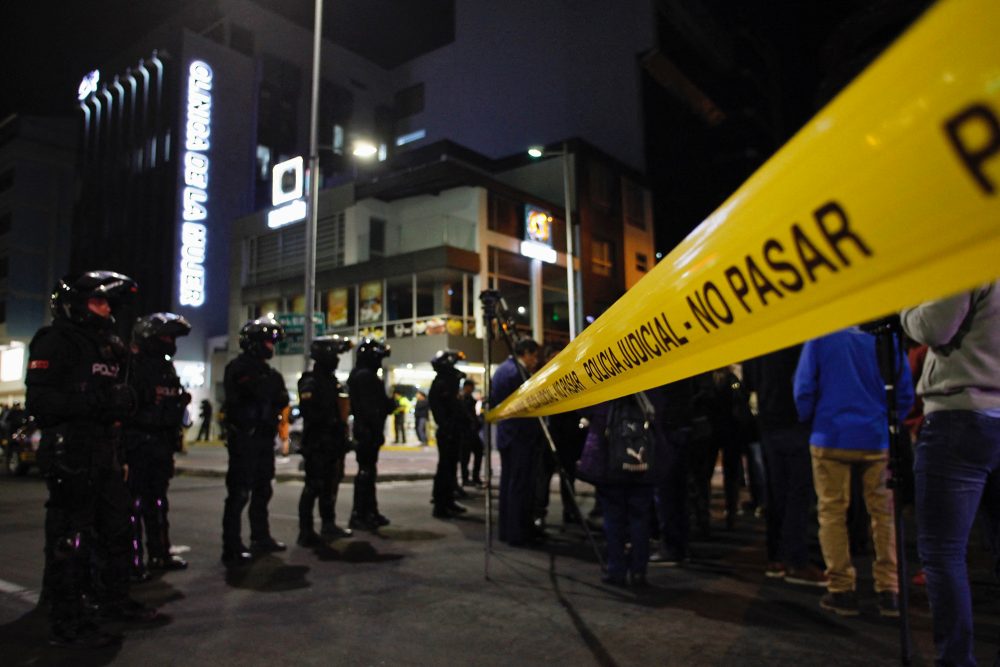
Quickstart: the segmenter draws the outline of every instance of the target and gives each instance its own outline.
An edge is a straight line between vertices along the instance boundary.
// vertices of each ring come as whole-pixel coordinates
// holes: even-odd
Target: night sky
[[[147,26],[157,23],[188,0],[98,0],[91,2],[80,0],[40,0],[29,2],[8,0],[3,5],[0,27],[0,56],[2,64],[4,85],[0,94],[0,117],[15,112],[46,115],[72,113],[75,108],[77,85],[84,74],[98,66],[100,62],[125,48]]]
[[[930,3],[924,0],[658,0],[660,50],[725,113],[725,121],[711,127],[662,86],[646,80],[647,172],[655,199],[659,250],[668,251],[804,124],[827,99],[846,84]],[[132,39],[193,0],[6,1],[0,22],[0,62],[3,68],[0,119],[13,111],[37,114],[69,114],[75,110],[77,85],[82,75],[130,45]],[[327,31],[335,40],[387,65],[449,41],[453,0],[341,0],[327,4]],[[305,25],[311,24],[313,0],[256,0]]]

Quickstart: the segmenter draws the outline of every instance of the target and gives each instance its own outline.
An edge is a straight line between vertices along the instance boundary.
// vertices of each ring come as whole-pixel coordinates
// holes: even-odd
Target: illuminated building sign
[[[179,379],[182,386],[189,389],[194,388],[199,388],[205,386],[206,380],[206,366],[204,362],[173,361]]]
[[[183,172],[181,243],[179,263],[179,303],[184,306],[199,307],[204,304],[206,288],[204,263],[206,256],[208,237],[206,222],[208,215],[209,152],[211,139],[212,69],[207,63],[196,59],[189,67],[184,135]]]
[[[307,213],[307,207],[304,199],[297,199],[285,205],[268,212],[267,219],[268,227],[274,229],[306,219]]]
[[[99,70],[93,70],[84,76],[80,82],[78,89],[78,100],[83,101],[90,95],[97,90],[98,84],[100,80],[100,75]]]
[[[520,250],[522,255],[549,263],[555,263],[558,255],[552,246],[552,217],[550,212],[528,205],[525,208],[525,239],[521,244]]]
[[[304,190],[304,165],[302,156],[298,156],[275,165],[272,172],[272,204],[275,208],[268,212],[268,227],[273,229],[305,219],[307,214],[306,202],[303,198]]]
[[[525,207],[525,238],[526,240],[547,245],[551,247],[552,243],[551,229],[552,225],[552,215],[547,211],[529,205]]]

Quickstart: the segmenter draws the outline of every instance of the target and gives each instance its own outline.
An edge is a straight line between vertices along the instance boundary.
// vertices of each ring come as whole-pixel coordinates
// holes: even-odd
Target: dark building
[[[75,270],[97,267],[119,270],[137,278],[141,291],[132,313],[170,309],[190,319],[195,331],[180,344],[178,366],[191,388],[208,387],[212,354],[243,313],[229,313],[232,221],[273,206],[273,166],[306,153],[309,135],[312,53],[312,4],[241,0],[188,2],[118,55],[103,60],[80,81],[80,199],[76,210],[70,266]],[[580,276],[579,287],[592,315],[615,300],[625,284],[614,278],[620,270],[645,271],[654,262],[649,251],[633,256],[612,230],[618,219],[642,219],[648,209],[643,193],[640,70],[635,57],[652,44],[651,5],[645,0],[630,0],[624,8],[549,6],[520,0],[509,6],[440,0],[422,5],[425,13],[400,6],[377,15],[357,1],[325,27],[318,104],[322,187],[393,180],[419,160],[420,150],[448,141],[465,146],[486,161],[523,160],[528,146],[580,136],[573,149],[578,235],[577,256],[605,274]],[[513,184],[517,190],[559,207],[565,195],[558,162],[522,174],[549,174],[544,181]],[[278,232],[285,271],[303,275],[302,263],[292,260],[300,231],[289,228]],[[358,162],[353,151],[364,140],[378,158],[370,163]],[[270,225],[293,224],[305,204],[300,201]],[[305,307],[290,297],[276,314],[305,313]],[[367,41],[343,29],[345,21],[373,38]],[[494,169],[495,179],[516,178],[516,170]],[[409,221],[405,233],[421,236],[420,221]],[[397,38],[377,31],[398,23]],[[592,165],[582,157],[586,151],[602,157]],[[506,207],[500,194],[489,206]],[[377,223],[364,233],[379,236]]]
[[[75,191],[73,166],[76,144],[76,124],[73,118],[50,118],[16,115],[0,121],[0,400],[21,400],[24,392],[23,382],[26,346],[36,330],[50,320],[48,303],[52,287],[65,270],[70,246],[68,232],[71,223]]]

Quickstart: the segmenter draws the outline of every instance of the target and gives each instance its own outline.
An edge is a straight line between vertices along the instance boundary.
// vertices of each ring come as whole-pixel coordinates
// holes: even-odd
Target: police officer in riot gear
[[[321,538],[338,538],[350,536],[352,531],[337,526],[335,522],[335,510],[338,488],[344,474],[344,460],[348,448],[347,427],[347,410],[340,407],[347,399],[335,374],[340,355],[352,349],[353,344],[349,339],[334,335],[315,339],[311,344],[310,355],[315,362],[313,370],[303,373],[298,383],[300,407],[304,423],[301,452],[304,459],[305,481],[299,504],[300,531],[297,542],[300,546],[310,547],[321,544]],[[313,508],[318,498],[322,527],[319,535],[314,531]]]
[[[379,513],[375,489],[379,448],[384,442],[384,430],[386,417],[395,407],[395,402],[387,396],[380,374],[382,360],[390,355],[390,347],[380,340],[365,336],[357,346],[356,363],[348,378],[351,411],[354,417],[353,430],[358,468],[354,486],[354,503],[349,524],[351,528],[371,531],[389,524],[389,520]]]
[[[134,411],[134,394],[124,381],[128,347],[115,333],[112,312],[120,300],[136,292],[136,285],[128,276],[108,271],[93,271],[62,278],[49,299],[54,323],[39,330],[31,341],[27,377],[27,407],[43,431],[38,458],[50,492],[46,505],[44,597],[49,601],[53,644],[71,647],[97,647],[116,641],[118,637],[102,632],[96,624],[97,619],[150,621],[157,614],[129,598],[129,498],[117,448],[119,423]],[[97,562],[100,569],[92,576],[92,565]]]
[[[173,472],[173,454],[180,450],[183,418],[192,396],[182,388],[171,359],[177,350],[176,338],[190,334],[191,326],[184,317],[169,312],[160,312],[138,318],[133,328],[131,367],[129,382],[136,394],[137,404],[136,412],[125,424],[125,455],[129,468],[128,485],[131,496],[132,555],[131,562],[133,580],[146,580],[150,577],[143,563],[143,526],[145,530],[149,570],[173,570],[187,568],[187,562],[170,553],[167,488]]]
[[[465,359],[464,352],[453,350],[441,350],[430,362],[436,374],[429,391],[430,408],[437,426],[436,436],[439,459],[433,484],[432,501],[434,505],[433,516],[437,518],[448,519],[466,512],[466,508],[455,502],[456,476],[463,440],[467,436],[468,422],[459,394],[461,380],[466,376],[454,366],[459,361]]]
[[[226,477],[227,495],[224,506],[222,561],[227,564],[245,563],[251,559],[251,551],[258,553],[285,551],[286,545],[274,539],[270,533],[267,506],[273,492],[272,483],[275,474],[274,441],[281,412],[290,400],[281,375],[265,362],[273,356],[275,344],[284,338],[284,330],[276,320],[265,318],[247,322],[240,331],[239,341],[242,352],[226,366],[224,377],[225,402],[224,407],[229,464]],[[242,510],[249,502],[251,549],[244,546],[241,537]]]

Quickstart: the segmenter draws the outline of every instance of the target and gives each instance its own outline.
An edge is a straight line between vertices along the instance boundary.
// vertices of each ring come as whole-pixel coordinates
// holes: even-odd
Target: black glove
[[[128,384],[120,383],[111,386],[105,391],[101,397],[101,408],[104,415],[112,420],[123,419],[129,417],[135,412],[137,404],[136,396],[134,391]]]
[[[127,359],[129,351],[128,345],[119,337],[115,334],[110,332],[104,332],[99,343],[99,352],[103,360],[122,362]]]

